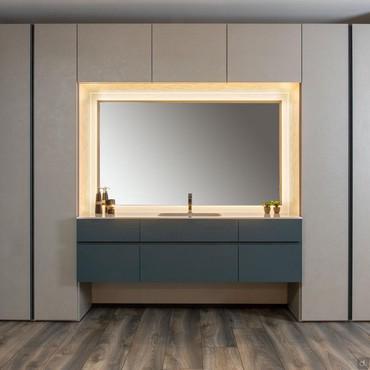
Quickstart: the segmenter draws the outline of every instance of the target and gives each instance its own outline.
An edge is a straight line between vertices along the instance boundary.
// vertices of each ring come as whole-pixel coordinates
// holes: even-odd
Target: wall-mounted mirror
[[[192,191],[195,205],[259,205],[266,199],[280,199],[279,142],[280,104],[271,102],[266,103],[178,102],[99,102],[99,185],[109,187],[111,196],[121,205],[181,205],[186,203],[186,194]]]

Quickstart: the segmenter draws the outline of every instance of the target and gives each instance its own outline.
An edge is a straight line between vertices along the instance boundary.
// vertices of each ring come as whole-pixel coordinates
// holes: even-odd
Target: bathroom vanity
[[[302,278],[302,218],[257,218],[126,218],[92,218],[77,218],[77,273],[79,282],[106,282],[221,283],[250,282],[257,283],[300,282]]]

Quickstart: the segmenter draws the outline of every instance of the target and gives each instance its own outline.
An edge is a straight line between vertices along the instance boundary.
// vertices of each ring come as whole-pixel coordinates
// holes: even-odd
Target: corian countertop
[[[224,219],[264,219],[269,220],[292,219],[303,219],[299,216],[289,216],[285,215],[277,216],[273,216],[267,217],[263,215],[236,214],[226,214],[219,216],[197,216],[193,217],[185,216],[160,216],[157,214],[147,213],[139,214],[125,213],[121,213],[115,216],[97,216],[93,215],[89,216],[78,216],[77,219],[103,219],[107,220],[122,219],[154,219],[158,220],[165,219],[209,219],[213,220]]]

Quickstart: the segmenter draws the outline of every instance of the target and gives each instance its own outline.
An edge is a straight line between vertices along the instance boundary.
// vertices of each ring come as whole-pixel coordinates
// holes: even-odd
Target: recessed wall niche
[[[96,83],[79,84],[79,216],[86,217],[94,215],[95,194],[99,181],[99,103],[104,102],[130,101],[155,102],[191,102],[278,103],[280,107],[279,144],[280,198],[282,202],[281,214],[287,216],[300,216],[300,184],[299,165],[300,161],[299,106],[299,83],[116,83],[112,84]],[[161,212],[183,212],[186,201],[184,193],[184,204],[167,206],[161,205],[151,206],[147,205],[118,207],[117,215],[132,216],[154,216]],[[262,214],[262,207],[254,205],[245,205],[221,206],[211,205],[197,206],[196,201],[194,206],[202,212],[218,212],[225,216],[238,216],[242,215],[251,216]]]

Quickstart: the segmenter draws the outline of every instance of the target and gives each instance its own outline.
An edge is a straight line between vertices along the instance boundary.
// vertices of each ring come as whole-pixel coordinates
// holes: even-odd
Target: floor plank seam
[[[123,362],[121,369],[122,370],[123,370],[125,366],[130,352],[132,348],[136,338],[138,336],[139,332],[139,328],[142,323],[145,311],[147,310],[145,309],[144,309],[141,314],[141,316],[137,326],[135,330],[135,334],[134,334],[125,359]]]
[[[274,343],[274,342],[271,337],[270,334],[266,328],[266,326],[264,322],[261,317],[261,313],[259,313],[258,316],[259,321],[261,324],[267,336],[267,337],[272,349],[273,349],[276,356],[280,363],[283,370],[287,370],[284,364],[283,358],[281,356],[280,352]]]
[[[241,355],[237,340],[235,335],[234,328],[232,324],[233,323],[229,321],[229,316],[227,311],[225,310],[224,310],[226,318],[228,323],[231,327],[231,331],[234,339],[235,345],[235,347],[239,356],[240,362],[242,366],[243,370],[246,370],[244,366],[243,360]]]

